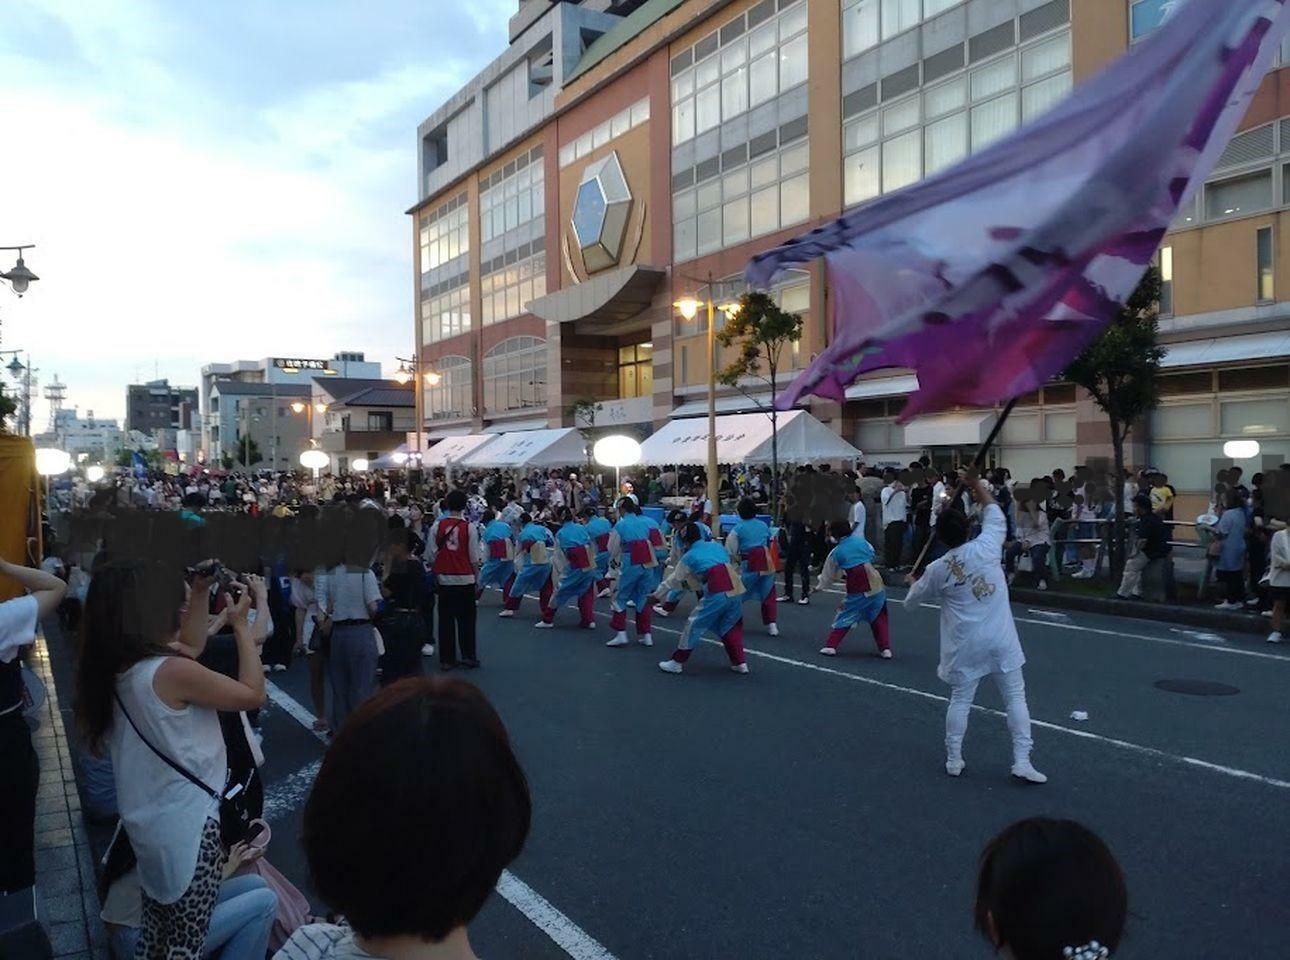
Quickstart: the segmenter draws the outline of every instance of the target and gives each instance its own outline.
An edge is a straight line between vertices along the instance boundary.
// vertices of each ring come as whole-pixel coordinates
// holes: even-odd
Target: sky
[[[411,224],[404,211],[419,199],[416,187],[416,126],[504,49],[515,0],[299,0],[194,2],[179,0],[0,0],[0,92],[4,105],[0,135],[0,246],[35,243],[25,262],[41,278],[21,300],[0,286],[0,348],[29,350],[43,386],[56,375],[69,386],[67,404],[99,416],[124,417],[126,384],[162,377],[192,387],[203,363],[278,356],[329,357],[338,350],[358,350],[394,369],[393,357],[412,355],[413,293]],[[36,406],[33,429],[43,429],[49,416],[43,401]],[[12,267],[14,253],[0,251],[0,271]]]

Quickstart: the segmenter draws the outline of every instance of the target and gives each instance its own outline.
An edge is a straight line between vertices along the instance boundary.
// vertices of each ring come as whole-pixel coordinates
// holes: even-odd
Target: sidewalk
[[[49,695],[39,729],[32,735],[40,765],[36,823],[37,917],[48,933],[54,956],[68,960],[108,960],[107,933],[100,919],[93,858],[81,806],[66,729],[72,725],[70,687],[71,670],[70,650],[60,637],[51,638],[59,661],[59,672],[64,700],[55,681],[47,639],[39,638],[30,665],[45,683]],[[56,622],[45,629],[58,631]]]

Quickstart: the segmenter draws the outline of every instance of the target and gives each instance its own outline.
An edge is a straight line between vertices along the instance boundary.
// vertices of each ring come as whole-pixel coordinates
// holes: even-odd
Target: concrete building
[[[417,306],[414,326],[425,370],[439,375],[426,389],[425,422],[429,437],[571,424],[569,405],[584,396],[603,402],[597,424],[646,433],[670,418],[703,414],[707,377],[706,316],[686,321],[671,304],[714,277],[718,298],[742,292],[741,274],[752,255],[955,162],[1041,113],[1159,24],[1169,8],[1165,0],[657,0],[625,5],[522,0],[510,23],[510,47],[418,127],[417,203],[410,209]],[[1290,71],[1277,68],[1268,76],[1243,126],[1192,210],[1185,212],[1162,248],[1166,402],[1135,434],[1130,460],[1164,469],[1179,490],[1204,492],[1227,439],[1258,438],[1262,454],[1244,465],[1251,472],[1290,454],[1290,256],[1277,241],[1290,215]],[[924,453],[946,466],[969,458],[998,415],[996,410],[964,410],[899,426],[894,418],[916,382],[911,372],[894,370],[867,377],[850,388],[846,403],[810,401],[810,411],[863,450],[869,463],[904,463]],[[1020,479],[1110,454],[1105,418],[1072,384],[1054,383],[1019,402],[994,456]],[[799,371],[826,342],[826,283],[819,265],[784,277],[773,294],[807,321],[790,366]],[[752,409],[743,393],[722,391],[722,411]]]
[[[197,388],[171,386],[165,378],[127,387],[126,432],[135,431],[155,437],[161,451],[175,451],[177,443],[177,431],[191,429],[197,410]]]
[[[56,447],[64,450],[71,455],[73,462],[81,462],[83,456],[86,462],[112,463],[123,445],[124,435],[117,419],[96,418],[92,410],[87,410],[84,418],[80,418],[78,410],[63,408],[55,414],[52,430],[36,438],[38,445]]]
[[[242,464],[248,451],[252,454],[250,468],[284,470],[298,468],[296,457],[308,442],[310,419],[306,411],[299,413],[292,410],[292,402],[307,403],[312,389],[308,382],[270,383],[217,380],[211,385],[209,401],[211,422],[208,428],[210,444],[205,450],[207,464],[218,465],[227,457]]]
[[[390,380],[351,378],[319,378],[313,380],[314,428],[314,445],[329,455],[331,472],[342,474],[349,472],[357,459],[374,460],[383,454],[391,452],[404,443],[409,432],[415,429],[413,385]]]

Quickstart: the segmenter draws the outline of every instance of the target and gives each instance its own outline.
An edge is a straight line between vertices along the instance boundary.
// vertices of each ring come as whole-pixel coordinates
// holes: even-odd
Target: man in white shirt
[[[1022,671],[1025,660],[1011,611],[1008,590],[1000,558],[1006,531],[1006,521],[987,484],[982,478],[970,483],[975,498],[982,508],[982,531],[976,539],[967,541],[968,523],[964,514],[954,508],[943,511],[938,526],[939,539],[950,548],[945,555],[929,564],[920,578],[905,577],[910,587],[904,601],[906,608],[927,601],[940,602],[940,662],[937,675],[952,687],[946,718],[946,772],[957,778],[965,767],[961,747],[978,684],[984,676],[993,675],[1003,698],[1013,745],[1012,775],[1032,783],[1044,783],[1048,779],[1031,765],[1030,755],[1033,744]]]
[[[884,535],[884,564],[891,569],[900,569],[904,544],[904,538],[907,521],[907,511],[908,497],[905,486],[899,481],[894,471],[888,470],[886,478],[887,482],[880,494]]]
[[[0,604],[0,897],[31,887],[35,881],[35,820],[39,767],[30,732],[23,715],[23,686],[18,655],[20,649],[34,642],[39,620],[55,611],[66,591],[66,584],[52,573],[0,561],[0,574],[15,581],[30,592]]]
[[[858,532],[862,537],[865,536],[867,517],[867,511],[862,497],[859,490],[857,490],[855,501],[852,506],[850,516],[851,529],[853,534]]]

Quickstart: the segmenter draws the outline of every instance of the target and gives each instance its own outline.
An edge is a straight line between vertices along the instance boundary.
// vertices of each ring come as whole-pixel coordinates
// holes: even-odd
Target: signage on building
[[[275,368],[288,369],[318,370],[320,371],[328,369],[330,361],[315,359],[272,358],[272,363]]]

